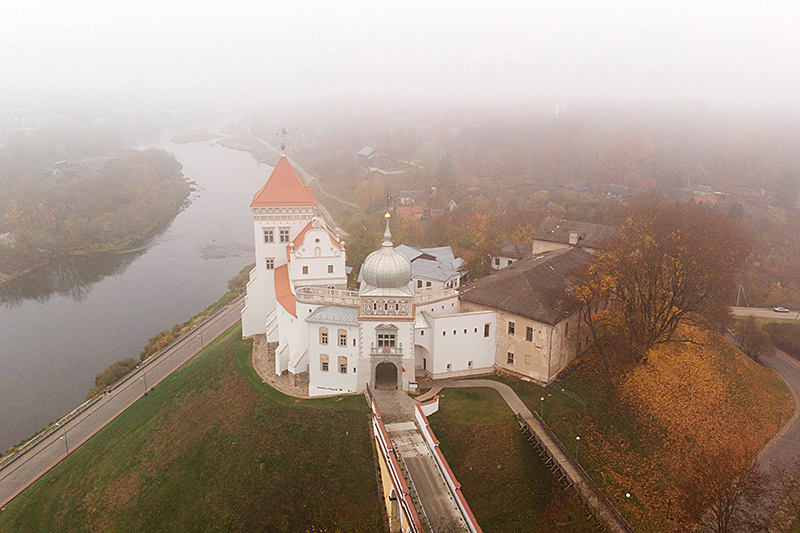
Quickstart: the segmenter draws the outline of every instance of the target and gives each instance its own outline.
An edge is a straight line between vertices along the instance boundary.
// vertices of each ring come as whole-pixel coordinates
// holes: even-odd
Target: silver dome
[[[394,288],[406,286],[411,279],[411,264],[409,259],[403,254],[394,249],[389,228],[389,213],[385,214],[386,222],[386,229],[384,235],[384,240],[380,249],[368,255],[362,267],[363,279],[368,285],[378,288]]]

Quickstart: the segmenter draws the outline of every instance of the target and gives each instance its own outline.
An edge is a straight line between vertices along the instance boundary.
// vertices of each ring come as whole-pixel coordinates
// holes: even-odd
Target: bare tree
[[[741,350],[755,361],[758,361],[761,356],[769,354],[773,351],[773,347],[767,334],[761,331],[756,322],[755,317],[749,316],[736,322],[733,327],[733,336],[737,346]]]
[[[763,507],[765,501],[772,500],[764,497],[766,492],[770,490],[769,476],[761,471],[756,462],[750,462],[742,469],[736,455],[729,450],[722,450],[711,457],[698,457],[693,463],[693,475],[684,488],[686,496],[684,504],[689,512],[695,513],[704,512],[695,531],[714,533],[727,533],[761,531],[771,512]]]

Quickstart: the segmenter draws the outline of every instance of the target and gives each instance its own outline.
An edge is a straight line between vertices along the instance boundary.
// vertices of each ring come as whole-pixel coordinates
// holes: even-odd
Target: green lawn
[[[291,531],[383,531],[383,524],[379,489],[376,482],[367,405],[361,396],[314,400],[298,400],[279,393],[262,382],[250,365],[251,341],[241,340],[241,325],[236,325],[182,368],[175,372],[12,502],[0,516],[0,531]]]
[[[583,519],[580,504],[570,493],[554,484],[554,479],[533,448],[521,435],[517,422],[507,405],[495,390],[483,388],[468,389],[445,389],[441,395],[439,411],[428,418],[441,444],[441,448],[462,487],[463,493],[483,530],[500,533],[525,532],[585,531],[587,526]]]

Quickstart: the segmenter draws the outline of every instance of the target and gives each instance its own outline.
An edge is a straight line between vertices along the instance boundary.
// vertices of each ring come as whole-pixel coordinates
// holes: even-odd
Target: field
[[[250,363],[251,341],[243,341],[238,324],[153,390],[4,508],[0,516],[0,530],[5,531],[291,531],[296,532],[383,531],[383,520],[370,437],[368,406],[361,396],[316,400],[299,400],[280,394],[259,380]]]
[[[512,412],[495,390],[482,388],[466,389],[444,389],[441,395],[439,411],[428,418],[441,445],[441,449],[462,486],[462,490],[482,529],[497,533],[526,531],[535,532],[554,532],[585,531],[580,504],[570,491],[560,488],[533,448],[522,436]]]

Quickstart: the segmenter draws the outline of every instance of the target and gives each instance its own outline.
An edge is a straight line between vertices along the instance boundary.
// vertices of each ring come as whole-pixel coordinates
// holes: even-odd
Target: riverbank
[[[0,223],[0,233],[5,235],[0,256],[0,285],[8,282],[51,262],[68,257],[123,250],[138,246],[164,231],[186,204],[192,189],[181,172],[182,166],[172,154],[158,150],[133,151],[124,156],[110,160],[95,174],[79,181],[43,183],[22,195],[11,198],[8,210]]]

